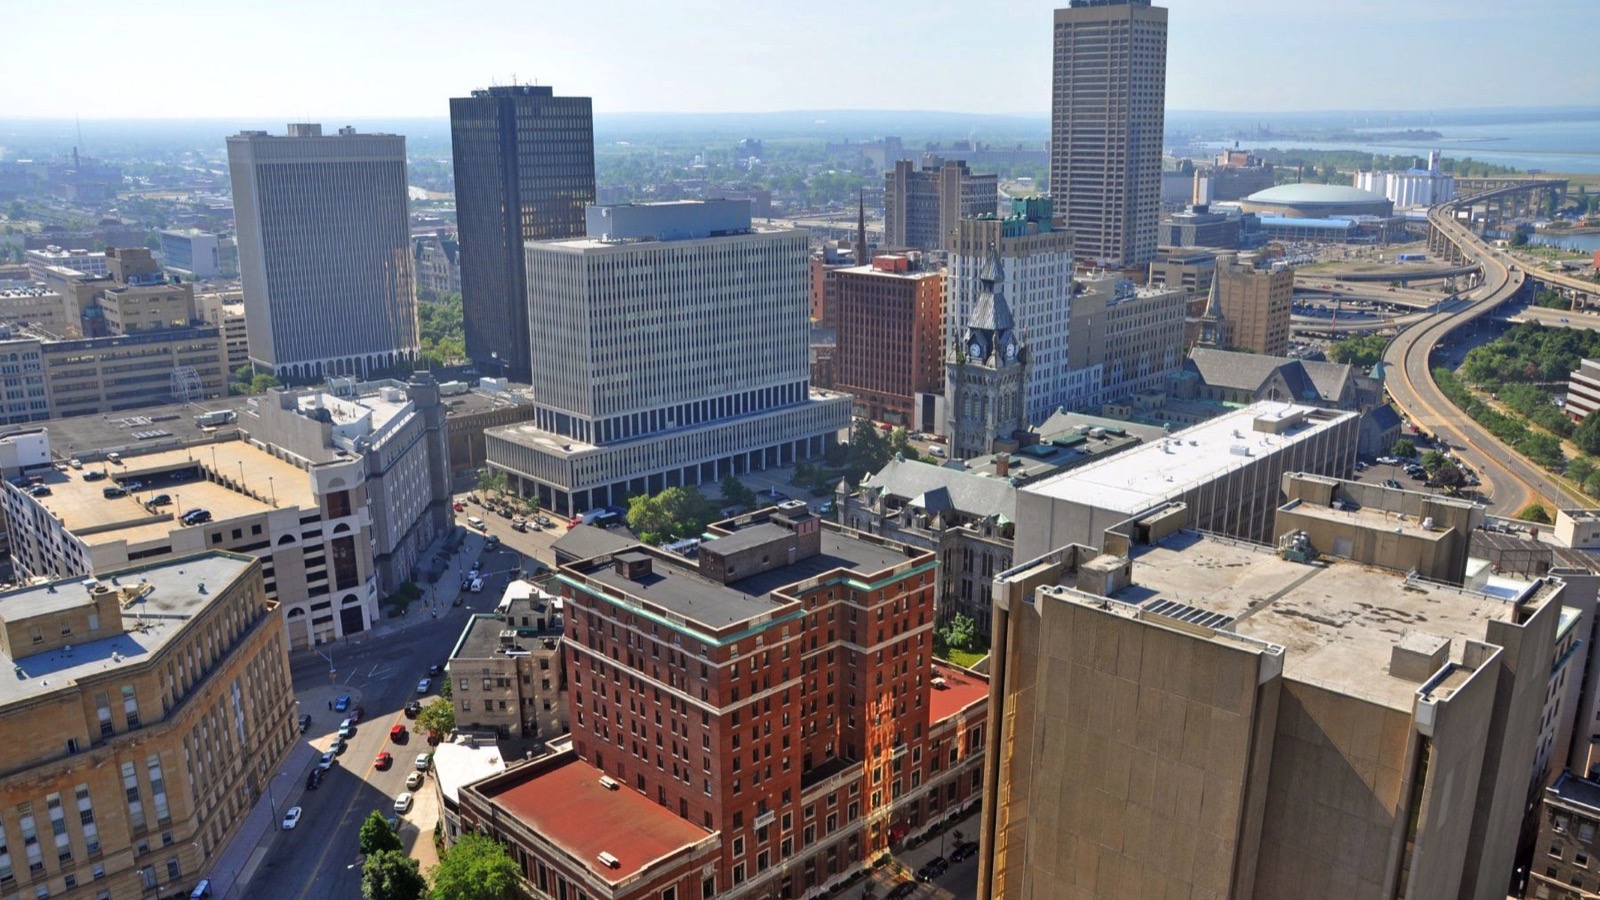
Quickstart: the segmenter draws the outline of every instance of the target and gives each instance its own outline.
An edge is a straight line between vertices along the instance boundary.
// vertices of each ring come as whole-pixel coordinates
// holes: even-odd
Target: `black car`
[[[935,857],[916,871],[917,880],[927,882],[943,874],[948,868],[949,862],[944,857]]]
[[[156,507],[169,505],[173,502],[171,496],[167,494],[158,494],[148,500],[146,505],[150,507]]]
[[[299,720],[299,731],[303,734],[307,731],[312,723],[312,717],[308,714],[302,714]]]
[[[308,775],[306,783],[306,790],[314,790],[318,788],[324,776],[324,770],[315,767]]]
[[[91,482],[105,479],[107,476],[103,471],[97,470],[88,470],[82,476],[83,480]]]
[[[404,712],[407,718],[415,718],[420,714],[422,707],[420,702],[413,700],[405,707]]]
[[[444,666],[440,664],[434,664],[429,667],[428,672],[428,676],[435,677],[441,676],[444,672]]]
[[[957,844],[950,854],[949,858],[952,863],[962,861],[973,856],[978,852],[979,846],[978,842],[974,841],[966,841]]]
[[[885,895],[887,900],[902,900],[913,895],[918,887],[916,881],[907,881],[901,883],[896,886]]]

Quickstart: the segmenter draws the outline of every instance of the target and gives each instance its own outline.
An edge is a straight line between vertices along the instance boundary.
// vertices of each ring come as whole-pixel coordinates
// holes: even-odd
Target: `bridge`
[[[1565,181],[1533,180],[1497,188],[1429,209],[1429,252],[1463,265],[1473,261],[1483,268],[1480,285],[1463,293],[1457,301],[1401,330],[1388,346],[1384,359],[1390,375],[1385,384],[1392,401],[1412,422],[1441,439],[1479,473],[1496,512],[1510,516],[1530,502],[1552,503],[1557,507],[1590,506],[1593,502],[1524,459],[1459,410],[1443,393],[1431,375],[1432,352],[1455,331],[1490,313],[1528,287],[1533,280],[1509,255],[1484,241],[1470,226],[1473,207],[1502,200],[1514,194],[1565,189]]]

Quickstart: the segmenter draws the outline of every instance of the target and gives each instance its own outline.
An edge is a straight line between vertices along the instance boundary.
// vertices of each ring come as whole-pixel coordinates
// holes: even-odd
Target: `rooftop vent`
[[[603,864],[610,868],[614,869],[620,867],[620,862],[617,857],[606,851],[603,851],[597,854],[597,859]]]
[[[617,574],[632,581],[637,581],[652,573],[652,559],[649,555],[639,552],[629,552],[616,555],[613,559],[613,566]]]
[[[514,646],[516,642],[516,634],[515,630],[508,629],[499,631],[499,643],[502,648],[508,648]]]
[[[615,791],[619,789],[619,783],[614,779],[609,776],[603,775],[598,780],[601,787],[610,791]]]

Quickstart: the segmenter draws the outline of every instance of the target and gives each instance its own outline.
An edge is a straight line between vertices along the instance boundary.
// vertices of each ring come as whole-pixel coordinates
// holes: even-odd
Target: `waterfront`
[[[1590,253],[1600,250],[1600,233],[1561,235],[1546,233],[1537,233],[1529,236],[1529,241],[1533,243],[1565,248]]]
[[[1377,143],[1239,137],[1237,141],[1258,151],[1274,149],[1355,150],[1377,154],[1425,156],[1429,150],[1440,150],[1446,158],[1459,159],[1469,157],[1475,161],[1515,167],[1519,169],[1578,174],[1600,174],[1600,119],[1458,125],[1432,124],[1421,126],[1442,134],[1439,140],[1394,140]],[[1202,142],[1209,147],[1234,146],[1235,139]],[[1391,126],[1371,130],[1389,132],[1397,130]]]

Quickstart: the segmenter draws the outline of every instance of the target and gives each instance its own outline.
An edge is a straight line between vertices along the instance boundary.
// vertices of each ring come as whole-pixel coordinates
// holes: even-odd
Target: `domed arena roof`
[[[1280,185],[1259,191],[1245,198],[1249,202],[1284,204],[1301,206],[1320,204],[1379,203],[1386,201],[1384,197],[1376,193],[1345,185],[1301,183]]]

